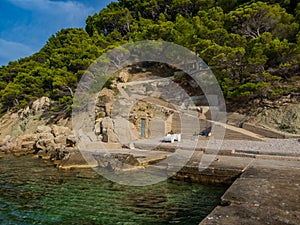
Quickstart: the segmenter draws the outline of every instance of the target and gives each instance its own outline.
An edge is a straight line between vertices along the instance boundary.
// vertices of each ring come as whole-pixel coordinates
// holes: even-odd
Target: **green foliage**
[[[291,93],[292,92],[297,92],[298,90],[298,88],[292,87],[283,87],[279,88],[275,88],[271,91],[270,96],[272,98],[280,96]]]
[[[238,99],[242,97],[253,98],[258,97],[262,97],[262,94],[263,90],[264,90],[270,86],[270,83],[264,82],[254,83],[248,82],[235,88],[234,90],[227,93],[227,97],[230,99]]]
[[[247,36],[249,38],[257,38],[261,36],[264,32],[270,32],[275,37],[280,39],[287,38],[292,39],[299,28],[299,24],[294,22],[294,16],[287,13],[285,9],[278,4],[271,5],[267,3],[258,1],[254,3],[248,5],[248,4],[228,13],[227,18],[227,27],[231,26],[231,31]]]
[[[55,111],[61,110],[70,113],[73,94],[81,77],[92,62],[103,53],[124,43],[148,39],[170,41],[184,46],[197,53],[201,58],[207,62],[217,77],[227,99],[238,101],[266,98],[274,98],[296,90],[288,80],[299,75],[300,59],[300,5],[297,1],[281,0],[264,0],[260,1],[240,0],[121,0],[110,4],[104,9],[86,19],[86,29],[63,29],[55,35],[51,36],[46,44],[38,53],[0,68],[0,114],[9,109],[17,109],[27,105],[34,100],[42,96],[47,96],[56,101]],[[178,83],[187,84],[189,80],[184,76],[178,75],[174,77]],[[106,81],[104,87],[112,88],[113,78],[103,77]],[[99,80],[91,91],[96,91],[97,85],[105,81]]]

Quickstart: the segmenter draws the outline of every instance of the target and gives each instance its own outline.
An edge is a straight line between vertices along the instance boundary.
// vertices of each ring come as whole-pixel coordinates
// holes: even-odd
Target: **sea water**
[[[24,225],[37,224],[48,225],[57,224],[68,225],[75,224],[82,225],[159,225],[172,224],[189,225],[198,224],[219,202],[227,186],[204,185],[173,180],[171,179],[154,185],[141,187],[124,186],[110,181],[100,176],[92,170],[59,170],[51,164],[38,159],[34,159],[30,156],[22,157],[14,157],[6,154],[0,161],[0,224],[10,225]]]

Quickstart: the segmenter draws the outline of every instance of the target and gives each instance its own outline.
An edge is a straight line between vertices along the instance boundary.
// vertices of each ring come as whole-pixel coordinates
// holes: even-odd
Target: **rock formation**
[[[76,143],[76,139],[70,128],[59,124],[48,124],[50,120],[49,111],[51,104],[51,100],[45,96],[33,102],[30,106],[16,112],[9,112],[0,119],[0,128],[1,132],[0,137],[0,151],[6,153],[12,153],[18,156],[36,153],[40,158],[55,160],[60,160],[64,158],[72,151],[73,151]],[[62,124],[67,124],[69,121],[61,121]]]

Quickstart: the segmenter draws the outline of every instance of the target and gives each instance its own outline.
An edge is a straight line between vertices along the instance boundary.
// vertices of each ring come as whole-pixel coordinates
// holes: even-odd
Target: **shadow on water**
[[[35,224],[51,225],[56,224],[79,224],[90,225],[94,224],[113,225],[118,224],[137,225],[141,224],[148,225],[178,224],[187,225],[198,224],[219,202],[220,198],[226,190],[227,186],[213,186],[182,182],[170,179],[155,185],[140,187],[124,186],[107,180],[97,174],[92,170],[80,170],[62,171],[58,170],[51,164],[27,157],[18,158],[11,156],[6,156],[0,160],[0,224],[20,224],[24,225]]]

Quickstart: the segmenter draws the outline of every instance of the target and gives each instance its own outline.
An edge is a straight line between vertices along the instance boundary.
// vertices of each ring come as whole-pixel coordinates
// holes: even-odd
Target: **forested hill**
[[[160,39],[184,46],[198,53],[209,65],[217,77],[224,92],[224,96],[231,103],[248,103],[252,102],[261,103],[264,98],[272,100],[291,93],[299,94],[300,58],[300,3],[296,0],[280,0],[258,1],[236,0],[121,0],[110,4],[98,13],[86,19],[86,29],[63,29],[49,39],[47,43],[38,53],[0,68],[0,113],[13,109],[24,107],[34,100],[42,96],[47,96],[57,101],[57,110],[69,110],[72,102],[72,96],[78,82],[85,70],[96,58],[109,49],[129,41],[152,39],[156,40]]]

